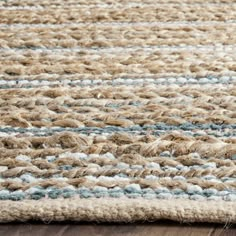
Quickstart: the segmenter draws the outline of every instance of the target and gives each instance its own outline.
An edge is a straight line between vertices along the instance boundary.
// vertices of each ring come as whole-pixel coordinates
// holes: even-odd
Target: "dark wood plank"
[[[140,223],[132,224],[98,224],[76,223],[57,223],[49,224],[27,223],[4,224],[0,225],[0,236],[54,236],[52,235],[61,236],[81,236],[85,235],[92,236],[119,236],[123,235],[132,236],[141,236],[145,235],[150,236],[173,236],[171,235],[178,236],[224,236],[222,235],[231,236],[236,236],[236,225],[228,225],[228,226],[213,224],[179,224],[171,222],[157,222],[155,223],[148,223],[144,224]]]

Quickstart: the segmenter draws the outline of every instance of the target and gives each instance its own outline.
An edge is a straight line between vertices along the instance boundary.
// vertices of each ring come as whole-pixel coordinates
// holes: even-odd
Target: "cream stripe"
[[[211,84],[211,86],[214,84],[222,83],[226,84],[231,83],[231,85],[236,82],[236,77],[230,77],[230,76],[207,78],[209,77],[198,78],[172,77],[160,78],[156,78],[150,79],[144,75],[143,78],[123,78],[107,80],[95,81],[97,80],[71,80],[71,75],[64,75],[62,80],[60,78],[61,76],[57,74],[51,74],[50,78],[56,77],[54,81],[46,80],[48,76],[43,79],[39,80],[38,79],[32,80],[27,79],[31,76],[23,76],[23,80],[21,77],[17,76],[17,78],[10,80],[5,80],[4,77],[5,75],[0,74],[0,89],[2,85],[3,86],[19,87],[21,88],[25,86],[30,86],[34,87],[41,86],[64,85],[63,86],[75,85],[80,86],[91,86],[95,85],[100,87],[100,83],[102,86],[107,85],[117,85],[122,84],[127,85],[135,85],[148,84],[146,83],[153,84],[162,84],[166,85],[177,84],[184,84],[188,83],[189,85],[194,84]],[[223,85],[219,85],[220,87]]]
[[[93,4],[106,4],[106,2],[110,4],[117,4],[117,3],[125,5],[127,2],[130,3],[140,3],[144,4],[153,3],[153,0],[93,0]],[[164,4],[181,3],[179,4],[187,3],[188,5],[201,4],[203,3],[206,4],[205,0],[158,0],[158,3]],[[46,0],[48,1],[41,0],[37,1],[27,0],[22,0],[23,1],[20,1],[21,6],[23,4],[30,3],[30,5],[45,4],[59,4],[61,0]],[[230,3],[231,4],[236,2],[233,0],[208,0],[208,3],[217,4],[221,4],[225,3],[226,4]],[[15,5],[19,5],[19,4],[19,0],[8,0],[6,1],[2,1],[1,5],[9,5],[13,4]],[[81,5],[91,5],[90,1],[84,0],[80,0],[79,3]],[[71,4],[71,3],[75,2],[77,3],[79,1],[73,0],[67,0],[67,4]]]
[[[203,26],[216,25],[221,25],[228,26],[228,24],[236,24],[236,20],[229,20],[225,21],[174,21],[164,22],[160,21],[150,22],[103,22],[93,22],[85,23],[87,22],[75,23],[66,23],[56,24],[58,23],[52,24],[49,23],[45,24],[30,24],[22,23],[8,24],[0,23],[0,27],[11,27],[11,28],[15,27],[19,28],[32,27],[53,28],[66,26],[70,25],[68,26],[92,25],[113,26],[179,26],[198,25]]]
[[[187,78],[189,82],[193,83],[197,83],[201,81],[201,83],[207,83],[200,80],[207,78],[212,81],[222,83],[231,83],[236,84],[236,72],[224,73],[213,73],[209,76],[206,72],[202,77],[193,77],[196,75],[189,73],[186,74],[182,73],[177,73],[171,72],[173,73],[160,73],[156,74],[146,73],[139,74],[129,73],[124,73],[115,75],[111,75],[106,73],[97,75],[85,74],[77,73],[66,75],[68,74],[59,74],[53,73],[51,74],[41,73],[33,75],[12,75],[0,74],[0,79],[2,80],[14,82],[12,81],[17,80],[26,80],[32,81],[37,80],[42,81],[47,86],[49,81],[54,82],[57,80],[63,81],[62,80],[68,79],[72,81],[77,81],[79,80],[83,83],[87,83],[82,81],[91,80],[93,84],[101,84],[106,80],[112,82],[116,80],[120,83],[122,79],[126,80],[127,79],[131,84],[131,80],[143,79],[144,82],[153,83],[153,82],[157,83],[166,84],[166,79],[173,78],[180,79]],[[2,86],[2,81],[0,81],[0,82]],[[19,82],[20,85],[23,82]],[[75,83],[77,82],[72,82]],[[180,82],[183,83],[185,82]]]
[[[41,10],[48,9],[46,10],[57,9],[68,9],[72,7],[75,9],[77,8],[75,7],[88,9],[91,8],[96,8],[94,7],[101,8],[114,9],[126,7],[130,8],[134,7],[151,7],[164,6],[168,7],[173,6],[179,6],[180,4],[176,3],[168,3],[170,4],[162,3],[154,3],[156,4],[150,3],[133,3],[123,4],[119,3],[113,4],[96,4],[86,5],[78,3],[76,4],[59,5],[50,5],[50,7],[46,6],[42,6],[39,2],[39,5],[33,6],[0,6],[0,10]],[[205,3],[204,2],[204,6],[226,6],[229,4],[227,3]],[[190,4],[186,3],[182,3],[181,2],[181,6],[193,6],[191,5],[202,6],[203,4],[201,3],[194,3]],[[236,3],[232,3],[231,6],[236,4]]]
[[[194,50],[198,52],[201,51],[205,52],[208,51],[216,51],[216,50],[220,52],[235,50],[236,46],[236,44],[226,45],[220,44],[218,45],[197,45],[175,46],[138,46],[122,47],[118,46],[108,47],[82,47],[60,48],[37,48],[33,49],[27,48],[0,48],[0,52],[6,52],[21,53],[25,53],[25,51],[31,51],[39,53],[44,52],[51,52],[54,54],[64,52],[74,52],[87,51],[95,53],[101,53],[106,52],[110,53],[117,52],[131,52],[140,50],[142,53],[145,52],[153,53],[153,50],[158,51],[177,51]]]

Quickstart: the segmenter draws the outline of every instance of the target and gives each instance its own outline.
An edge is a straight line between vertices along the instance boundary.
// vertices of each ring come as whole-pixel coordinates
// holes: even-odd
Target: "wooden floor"
[[[231,236],[236,236],[236,225],[228,225],[206,224],[179,224],[171,222],[166,221],[162,222],[141,224],[99,224],[73,223],[75,224],[67,223],[39,224],[32,223],[10,224],[4,224],[0,225],[0,236],[54,236],[52,235],[61,236],[79,236],[83,235],[88,236],[117,236],[121,235],[134,236],[132,235],[139,236],[143,235],[150,236],[191,236],[220,236],[224,235]]]

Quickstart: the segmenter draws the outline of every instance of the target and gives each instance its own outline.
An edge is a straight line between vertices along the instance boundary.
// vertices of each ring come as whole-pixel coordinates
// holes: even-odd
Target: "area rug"
[[[92,1],[78,0],[6,0],[0,2],[0,222],[39,220],[45,222],[62,221],[128,222],[167,219],[183,222],[203,222],[236,223],[236,34],[236,3],[231,0],[175,0],[98,0]]]

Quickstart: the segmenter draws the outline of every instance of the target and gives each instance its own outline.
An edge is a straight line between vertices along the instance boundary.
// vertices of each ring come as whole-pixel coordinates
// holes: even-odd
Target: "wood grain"
[[[95,236],[110,236],[108,235],[117,236],[125,235],[130,236],[141,236],[145,235],[150,236],[158,236],[156,235],[165,236],[179,235],[196,236],[221,236],[225,235],[230,236],[236,236],[236,225],[229,225],[207,224],[180,224],[167,221],[162,222],[139,224],[106,224],[66,223],[62,223],[42,224],[34,223],[4,224],[0,225],[0,235],[2,236],[6,235],[7,236],[45,236],[49,235],[66,236],[79,236],[84,235]]]

